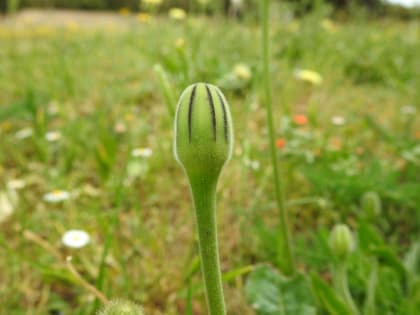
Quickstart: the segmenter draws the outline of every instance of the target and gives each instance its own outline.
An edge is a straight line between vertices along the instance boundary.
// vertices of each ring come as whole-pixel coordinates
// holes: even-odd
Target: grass
[[[193,217],[187,183],[172,154],[172,119],[168,114],[154,65],[160,63],[167,73],[175,95],[195,80],[217,83],[230,74],[235,64],[244,62],[252,72],[252,78],[243,84],[221,86],[230,104],[234,121],[236,143],[233,159],[223,173],[218,193],[219,238],[228,314],[253,314],[244,293],[246,266],[277,261],[275,216],[277,212],[274,202],[265,114],[262,105],[262,71],[260,59],[260,30],[254,22],[241,23],[217,18],[195,18],[178,23],[162,17],[142,24],[132,16],[93,28],[68,24],[53,25],[0,22],[0,191],[12,179],[23,179],[27,185],[18,191],[19,201],[14,213],[1,225],[0,244],[0,314],[45,314],[58,309],[67,314],[93,314],[94,298],[67,269],[65,257],[72,254],[75,268],[108,297],[124,297],[144,305],[145,314],[185,314],[189,307],[188,296],[192,296],[192,314],[205,314],[204,294],[198,269]],[[328,257],[322,249],[322,235],[336,222],[346,222],[354,228],[360,215],[360,197],[371,189],[379,194],[383,203],[383,215],[375,224],[386,237],[388,245],[402,256],[419,235],[419,116],[402,113],[409,104],[418,110],[420,62],[415,52],[420,51],[420,25],[417,21],[403,22],[392,20],[351,20],[328,25],[323,14],[315,14],[300,20],[290,20],[284,9],[273,11],[271,29],[274,121],[278,138],[285,138],[286,146],[280,149],[290,220],[293,226],[295,252],[299,269],[324,272]],[[72,227],[88,231],[92,239],[89,246],[72,251],[61,244],[61,235]],[[315,85],[297,80],[294,76],[295,69],[311,69],[322,75],[323,84]],[[56,204],[44,202],[43,195],[55,189],[70,191],[73,198]],[[154,154],[149,158],[131,156],[136,147],[150,147]],[[34,130],[31,137],[18,140],[14,134],[25,127]],[[61,139],[52,143],[45,139],[46,131],[61,131]],[[309,121],[301,126],[292,121],[295,114],[304,114]],[[344,116],[345,124],[339,127],[331,123],[332,116]],[[350,286],[357,288],[360,277],[349,278]],[[249,167],[250,161],[259,161],[260,168]]]

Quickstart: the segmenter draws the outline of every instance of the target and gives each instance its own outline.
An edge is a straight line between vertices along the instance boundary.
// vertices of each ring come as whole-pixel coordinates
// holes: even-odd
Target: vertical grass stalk
[[[265,98],[266,116],[269,134],[270,150],[274,179],[274,183],[276,200],[279,213],[280,228],[279,232],[281,237],[280,247],[278,251],[279,257],[284,254],[284,259],[286,263],[284,272],[289,275],[295,274],[296,270],[294,256],[292,246],[291,235],[287,217],[284,198],[283,185],[281,178],[279,163],[275,143],[275,134],[272,109],[272,96],[270,74],[270,54],[269,31],[269,18],[270,0],[262,0],[262,39],[263,77]]]

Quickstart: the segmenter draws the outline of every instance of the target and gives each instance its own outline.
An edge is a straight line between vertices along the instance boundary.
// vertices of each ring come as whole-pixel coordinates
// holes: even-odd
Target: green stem
[[[274,182],[276,199],[279,212],[280,222],[280,233],[282,242],[280,242],[279,257],[281,254],[285,254],[286,268],[285,273],[291,275],[295,274],[296,270],[291,241],[291,235],[287,218],[284,199],[283,185],[281,179],[279,163],[275,143],[275,135],[272,110],[272,98],[270,74],[270,57],[269,34],[269,14],[270,0],[262,0],[262,18],[263,22],[262,35],[263,70],[263,78],[265,90],[265,99],[266,113],[269,133],[271,157],[274,175]]]
[[[215,197],[217,180],[209,180],[208,177],[202,176],[195,179],[193,183],[191,179],[191,188],[194,201],[199,241],[199,247],[201,262],[201,266],[205,284],[207,305],[209,310],[209,315],[226,315],[223,293],[222,281],[219,261],[216,220],[216,202]]]
[[[367,315],[376,315],[376,311],[375,298],[378,279],[378,263],[376,258],[373,258],[372,267],[371,273],[368,280],[367,289],[367,294],[366,301],[364,307],[364,314]]]
[[[171,119],[173,119],[175,112],[175,105],[176,107],[175,98],[173,92],[168,79],[167,74],[163,68],[160,64],[154,65],[154,69],[158,77],[159,81],[163,94],[168,113]]]
[[[343,300],[353,315],[361,315],[353,299],[349,290],[347,276],[347,266],[346,262],[338,262],[335,267],[334,278],[334,283],[335,289],[337,293]]]

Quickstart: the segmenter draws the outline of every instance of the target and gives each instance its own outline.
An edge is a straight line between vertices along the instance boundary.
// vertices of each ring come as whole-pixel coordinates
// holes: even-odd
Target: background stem
[[[263,24],[262,31],[262,43],[263,65],[263,76],[265,96],[266,115],[269,134],[271,158],[274,176],[274,183],[277,206],[279,211],[280,230],[279,231],[281,238],[279,244],[278,256],[284,258],[280,256],[284,254],[285,267],[284,273],[291,275],[295,274],[296,270],[294,257],[292,248],[290,231],[287,219],[287,215],[285,207],[283,187],[280,170],[275,143],[275,135],[272,110],[272,98],[270,74],[270,56],[269,33],[269,14],[270,0],[262,0],[262,20]]]
[[[226,313],[223,292],[218,250],[215,194],[216,190],[216,180],[211,180],[207,177],[199,177],[195,182],[191,182],[191,188],[194,201],[199,241],[199,247],[201,262],[201,266],[205,284],[207,304],[209,311],[209,315],[225,315]]]
[[[356,305],[353,300],[348,287],[347,274],[347,266],[346,262],[340,262],[335,265],[334,279],[334,283],[335,289],[338,294],[343,300],[347,306],[351,311],[353,315],[359,315],[360,313]]]

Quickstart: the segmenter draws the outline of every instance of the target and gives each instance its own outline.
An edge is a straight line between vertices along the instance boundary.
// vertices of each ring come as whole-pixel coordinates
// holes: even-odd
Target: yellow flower
[[[183,9],[179,8],[171,8],[169,11],[169,16],[171,19],[178,20],[183,20],[185,19],[187,15],[185,11]]]
[[[314,85],[320,85],[323,81],[323,80],[322,76],[318,73],[314,71],[305,69],[301,70],[296,70],[294,74],[294,76],[296,79],[310,83]]]
[[[248,65],[241,63],[239,63],[234,66],[233,72],[236,77],[237,78],[244,81],[248,81],[251,77],[252,74],[250,69]]]
[[[33,34],[34,36],[45,37],[49,37],[55,34],[55,29],[49,26],[45,25],[41,26],[38,26],[40,27],[36,28]]]
[[[175,47],[179,49],[183,48],[185,46],[185,42],[184,38],[180,37],[176,39],[175,43]]]
[[[130,9],[126,7],[122,7],[124,8],[120,8],[118,12],[121,16],[126,16],[130,15]]]
[[[321,21],[321,25],[324,30],[330,33],[336,33],[338,30],[338,28],[336,24],[332,20],[328,19],[324,19]]]
[[[71,20],[66,22],[66,29],[71,32],[75,32],[79,29],[79,25],[73,20]]]
[[[142,13],[144,12],[137,14],[137,20],[140,22],[145,23],[149,21],[150,19],[150,15],[147,13]]]

